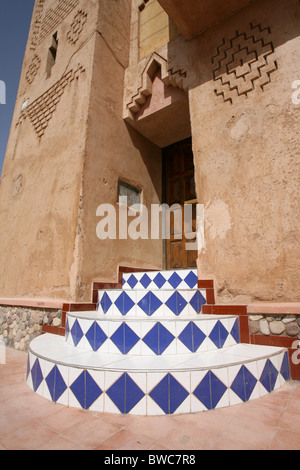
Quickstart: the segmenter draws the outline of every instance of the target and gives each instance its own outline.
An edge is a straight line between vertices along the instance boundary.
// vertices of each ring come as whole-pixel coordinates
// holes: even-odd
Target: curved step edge
[[[125,355],[129,353],[139,355],[158,355],[185,354],[193,352],[207,351],[229,346],[240,342],[239,323],[238,317],[232,316],[195,315],[187,317],[177,317],[173,319],[160,318],[156,319],[137,319],[133,317],[123,319],[117,319],[110,316],[100,317],[94,312],[88,312],[84,314],[68,314],[66,322],[66,341],[70,344],[85,350],[107,353],[121,353]]]
[[[160,358],[150,358],[145,364],[145,358],[139,358],[141,369],[137,368],[138,364],[131,358],[121,360],[120,356],[110,357],[110,363],[95,366],[95,359],[105,361],[103,356],[96,353],[82,353],[64,342],[62,338],[51,335],[45,335],[32,341],[28,355],[27,384],[32,390],[44,398],[66,406],[100,412],[154,416],[168,414],[185,414],[231,406],[263,396],[281,387],[290,379],[288,356],[286,348],[280,348],[249,345],[236,345],[216,353],[191,354],[191,358],[180,363],[172,362],[171,358],[162,362]],[[215,364],[196,364],[204,355],[211,361],[215,358]]]

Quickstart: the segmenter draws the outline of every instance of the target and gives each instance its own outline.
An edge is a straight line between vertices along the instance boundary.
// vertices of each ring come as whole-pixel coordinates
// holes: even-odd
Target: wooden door
[[[196,241],[196,195],[194,173],[194,163],[191,138],[165,148],[163,152],[164,169],[165,201],[168,206],[173,209],[170,214],[170,236],[166,241],[165,247],[166,269],[172,269],[191,268],[196,267],[197,254],[197,250],[187,250],[187,243],[191,243]],[[192,222],[186,225],[184,215],[184,205],[188,205],[192,214]]]

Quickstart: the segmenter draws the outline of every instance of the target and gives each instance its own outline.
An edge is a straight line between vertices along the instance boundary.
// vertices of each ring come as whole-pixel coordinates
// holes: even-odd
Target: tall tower
[[[129,59],[131,0],[36,0],[7,150],[0,187],[0,236],[1,244],[0,263],[1,269],[0,282],[1,298],[20,298],[59,299],[69,301],[90,301],[92,281],[114,281],[117,275],[117,259],[122,264],[131,266],[133,258],[144,267],[148,265],[161,267],[161,246],[156,241],[142,246],[127,239],[115,246],[109,239],[105,244],[98,239],[96,233],[97,220],[96,213],[100,203],[109,203],[118,208],[117,188],[120,178],[129,184],[134,177],[139,180],[141,188],[147,187],[146,203],[160,202],[160,195],[150,177],[160,164],[158,148],[132,130],[127,129],[122,113],[124,74]]]

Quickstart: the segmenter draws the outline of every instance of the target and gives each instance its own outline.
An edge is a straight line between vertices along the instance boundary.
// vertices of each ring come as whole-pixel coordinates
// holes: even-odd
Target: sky
[[[34,4],[34,0],[0,0],[0,81],[5,82],[6,94],[6,104],[1,104],[3,100],[3,93],[0,94],[0,173],[1,175],[11,123],[17,94],[24,55],[28,37],[30,25]]]

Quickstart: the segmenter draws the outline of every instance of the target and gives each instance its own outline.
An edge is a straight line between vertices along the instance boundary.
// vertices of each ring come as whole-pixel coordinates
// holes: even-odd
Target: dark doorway
[[[198,253],[197,250],[187,250],[187,244],[196,240],[196,215],[197,199],[195,187],[194,168],[194,161],[192,149],[192,140],[189,138],[163,149],[163,185],[164,201],[169,207],[173,206],[170,216],[170,237],[165,241],[164,256],[164,264],[166,269],[177,269],[192,268],[196,267],[196,262]],[[184,221],[184,205],[191,205],[192,223],[187,225]]]

